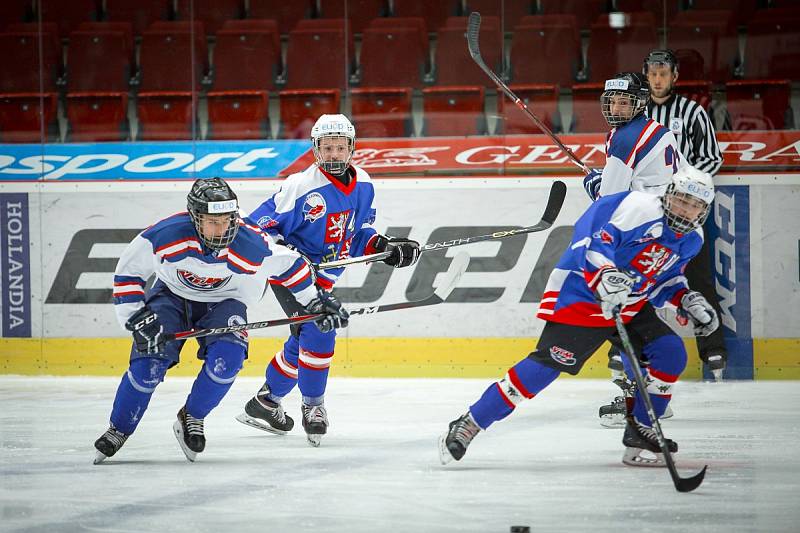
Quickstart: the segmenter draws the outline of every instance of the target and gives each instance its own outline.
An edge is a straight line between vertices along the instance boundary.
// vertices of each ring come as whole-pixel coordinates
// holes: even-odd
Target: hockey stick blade
[[[350,315],[364,315],[410,308],[421,307],[443,303],[455,287],[461,276],[466,271],[469,261],[469,256],[462,252],[454,256],[448,275],[440,286],[426,298],[413,301],[359,308],[349,311]],[[323,314],[313,314],[256,322],[248,323],[225,327],[183,331],[164,335],[166,342],[217,335],[284,325],[292,325],[315,321],[320,318]]]
[[[703,482],[707,468],[707,465],[698,473],[688,478],[680,478],[675,464],[654,409],[640,365],[626,328],[622,320],[619,307],[613,313],[615,324],[624,348],[624,352],[630,364],[636,386],[645,404],[646,410],[649,417],[665,462],[676,490],[680,492],[690,492],[696,489]]]
[[[457,238],[452,240],[429,243],[420,246],[420,253],[491,240],[499,239],[522,234],[544,231],[550,228],[559,214],[564,202],[566,194],[566,186],[562,181],[556,180],[551,186],[546,207],[541,219],[536,225],[508,230],[498,231],[490,234],[478,236]],[[344,267],[350,265],[362,263],[370,263],[384,260],[391,254],[387,252],[381,252],[375,254],[353,257],[319,264],[315,265],[317,269],[322,270]]]

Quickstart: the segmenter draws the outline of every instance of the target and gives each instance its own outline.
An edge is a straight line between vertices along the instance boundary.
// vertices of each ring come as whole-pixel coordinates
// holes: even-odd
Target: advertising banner
[[[31,325],[32,314],[30,251],[28,197],[28,193],[14,193],[10,194],[0,193],[0,253],[0,288],[2,304],[0,331],[2,337],[30,337],[32,332]]]

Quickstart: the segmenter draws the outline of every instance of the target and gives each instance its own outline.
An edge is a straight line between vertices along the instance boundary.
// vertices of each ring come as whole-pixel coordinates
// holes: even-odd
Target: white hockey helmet
[[[709,214],[711,205],[715,195],[712,176],[686,163],[674,175],[672,181],[668,186],[662,200],[666,219],[670,228],[677,233],[688,233],[702,226]]]
[[[322,114],[311,129],[311,137],[313,152],[316,161],[320,168],[331,174],[338,176],[343,174],[349,166],[353,156],[356,136],[354,127],[350,121],[342,114]],[[344,160],[334,159],[325,160],[320,151],[320,143],[323,138],[343,138],[347,140],[348,154]]]
[[[629,122],[637,116],[643,113],[650,98],[650,88],[648,80],[643,74],[636,72],[623,72],[615,75],[612,79],[606,80],[603,93],[601,95],[601,109],[604,117],[610,127],[619,127]]]

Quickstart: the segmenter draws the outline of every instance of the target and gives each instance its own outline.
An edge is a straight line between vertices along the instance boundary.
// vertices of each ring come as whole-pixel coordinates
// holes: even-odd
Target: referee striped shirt
[[[675,135],[681,154],[687,162],[698,169],[713,175],[720,169],[723,159],[715,134],[714,127],[702,106],[695,101],[673,93],[668,100],[662,104],[657,104],[651,100],[647,107],[647,115],[667,128]]]

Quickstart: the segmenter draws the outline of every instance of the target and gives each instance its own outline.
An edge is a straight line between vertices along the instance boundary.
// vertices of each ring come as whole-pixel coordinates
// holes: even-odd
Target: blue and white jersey
[[[304,306],[318,294],[308,264],[298,253],[277,244],[257,227],[240,222],[239,232],[229,246],[216,252],[204,246],[188,213],[180,213],[161,221],[146,229],[131,241],[122,254],[115,270],[113,296],[118,320],[123,327],[129,318],[145,304],[145,285],[149,277],[154,274],[176,295],[191,301],[206,302],[218,302],[228,299],[234,299],[248,305],[258,302],[264,294],[269,279],[273,278],[294,292],[297,299]]]
[[[662,196],[679,166],[679,153],[676,139],[669,130],[657,122],[640,114],[625,125],[613,129],[608,133],[606,141],[606,164],[603,170],[599,192],[600,197],[630,190],[639,191]]]
[[[350,166],[351,182],[346,186],[314,164],[302,172],[290,175],[283,184],[280,190],[251,213],[248,219],[278,239],[295,247],[315,263],[326,262],[374,252],[373,245],[376,231],[373,227],[377,212],[374,206],[374,187],[368,174],[357,166]],[[317,283],[323,288],[330,289],[344,269],[321,270],[317,274]]]
[[[576,223],[572,241],[549,277],[537,316],[545,320],[581,326],[598,327],[613,327],[615,322],[604,318],[593,291],[604,269],[614,267],[626,273],[636,281],[622,312],[623,320],[628,323],[649,300],[656,308],[677,307],[681,298],[689,289],[683,272],[688,261],[698,253],[702,245],[703,235],[701,227],[688,234],[677,234],[667,225],[660,197],[643,192],[631,191],[604,197],[593,203]]]

